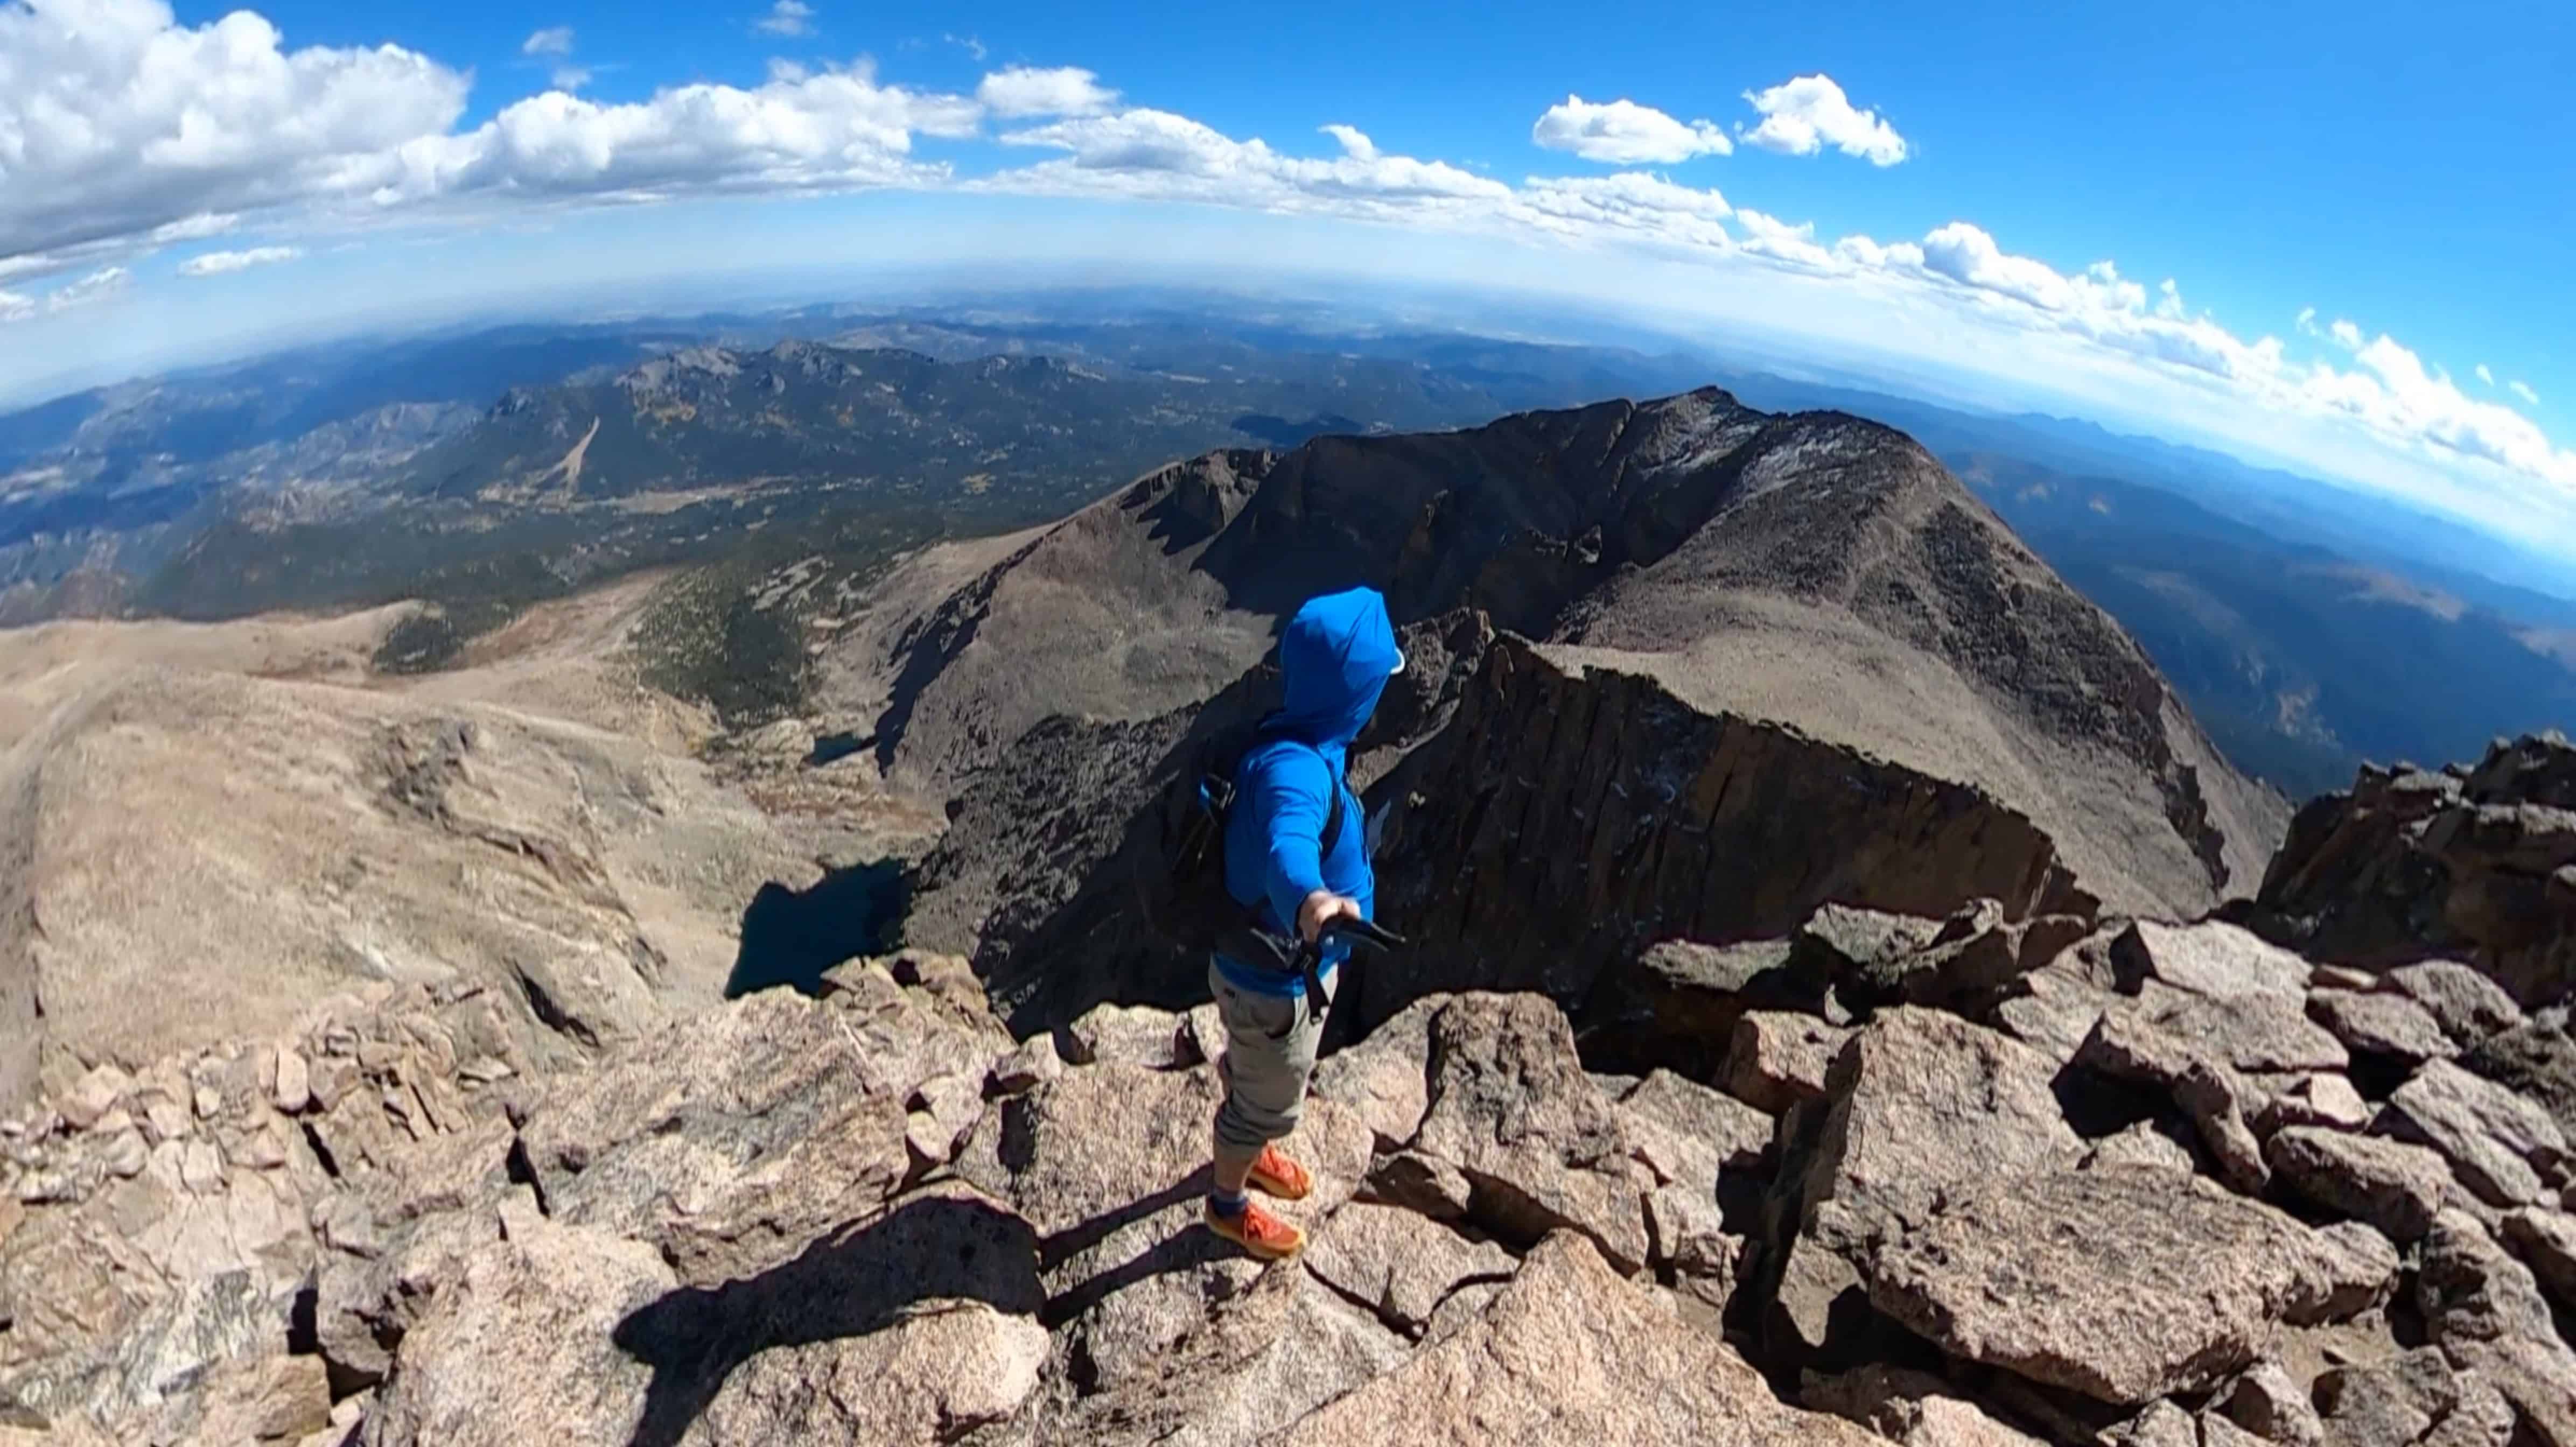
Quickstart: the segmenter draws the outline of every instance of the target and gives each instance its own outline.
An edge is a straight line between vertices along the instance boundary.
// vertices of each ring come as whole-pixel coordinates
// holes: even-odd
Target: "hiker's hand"
[[[1300,938],[1310,945],[1316,943],[1326,928],[1337,920],[1359,921],[1362,917],[1361,908],[1355,900],[1318,889],[1306,896],[1299,909],[1296,923]]]

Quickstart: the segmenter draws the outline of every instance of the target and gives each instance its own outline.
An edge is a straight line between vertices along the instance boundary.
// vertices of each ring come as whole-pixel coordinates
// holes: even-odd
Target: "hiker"
[[[1286,1259],[1303,1250],[1305,1233],[1249,1199],[1247,1186],[1283,1200],[1303,1199],[1312,1188],[1311,1174],[1276,1145],[1297,1126],[1346,943],[1329,933],[1336,924],[1373,918],[1374,880],[1360,807],[1345,781],[1346,750],[1368,722],[1388,679],[1404,666],[1383,598],[1373,589],[1359,588],[1312,598],[1293,616],[1280,643],[1284,706],[1269,716],[1236,768],[1236,803],[1226,819],[1223,854],[1226,890],[1282,948],[1276,959],[1244,960],[1222,947],[1211,954],[1210,983],[1229,1039],[1219,1070],[1226,1094],[1214,1123],[1213,1184],[1204,1214],[1210,1229],[1264,1260]],[[1322,946],[1302,970],[1287,966],[1291,940]]]

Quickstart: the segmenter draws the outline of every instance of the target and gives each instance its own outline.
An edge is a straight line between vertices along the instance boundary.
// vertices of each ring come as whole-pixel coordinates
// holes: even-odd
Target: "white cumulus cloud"
[[[304,254],[301,248],[292,246],[264,246],[240,250],[208,252],[189,259],[178,266],[178,274],[184,277],[200,278],[237,272],[259,266],[278,264],[298,259]]]
[[[770,11],[754,22],[753,28],[761,34],[790,38],[811,36],[814,32],[813,18],[816,9],[802,0],[776,0]]]
[[[1812,223],[1791,224],[1755,210],[1739,208],[1735,220],[1747,232],[1743,247],[1749,253],[1804,268],[1830,272],[1843,259],[1815,241],[1815,229]]]
[[[976,133],[980,110],[971,100],[880,85],[865,70],[780,75],[753,90],[704,83],[665,90],[642,102],[607,105],[555,90],[521,100],[471,132],[427,138],[404,147],[369,198],[378,204],[477,196],[643,199],[683,192],[736,191],[776,193],[917,183],[945,173],[909,159],[915,133],[960,138]]]
[[[1042,68],[1015,66],[985,75],[976,91],[977,100],[995,115],[1008,118],[1093,115],[1109,109],[1117,101],[1118,92],[1101,86],[1094,71],[1074,67]]]
[[[574,32],[571,26],[552,26],[533,31],[522,44],[521,53],[527,56],[561,56],[570,54],[573,48]]]
[[[872,68],[774,61],[761,84],[682,84],[621,105],[578,96],[571,35],[539,30],[522,46],[556,72],[557,86],[464,129],[468,75],[401,46],[288,48],[274,27],[252,11],[182,26],[163,0],[0,0],[0,320],[38,318],[113,297],[130,287],[135,256],[258,224],[487,215],[508,208],[631,203],[685,195],[758,195],[907,187],[1175,201],[1589,248],[1622,246],[1711,268],[1770,268],[1780,287],[1846,287],[1952,338],[2003,338],[2026,371],[2033,357],[2242,406],[2228,415],[2286,419],[2425,459],[2487,466],[2497,496],[2576,498],[2576,457],[2520,409],[2539,402],[2528,382],[2471,399],[2446,373],[2387,336],[2301,309],[2293,334],[2332,343],[2324,360],[2292,361],[2277,337],[2239,333],[2190,308],[2177,280],[2142,283],[2106,260],[2073,270],[2012,251],[1975,223],[1954,220],[1915,238],[1840,237],[1641,170],[1505,181],[1438,159],[1390,153],[1356,125],[1326,124],[1294,154],[1166,110],[1126,105],[1088,69],[1011,66],[988,73],[970,96],[880,82]],[[1724,133],[1626,100],[1595,104],[1571,95],[1532,127],[1537,144],[1630,169],[1725,152]],[[1763,118],[1745,142],[1806,155],[1831,147],[1886,166],[1908,155],[1903,137],[1818,74],[1749,97]],[[983,136],[998,117],[1004,146],[1046,154],[964,181],[921,142]],[[207,252],[176,268],[194,278],[292,260],[302,248],[281,243]],[[768,17],[807,30],[815,12],[800,0],[781,0]],[[2475,383],[2500,387],[2492,367],[2477,365]]]
[[[2063,311],[2071,304],[2075,292],[2068,280],[2040,260],[2005,254],[1988,232],[1965,222],[1951,222],[1926,235],[1922,243],[1923,265],[1933,273],[1964,285],[2018,300],[2044,310]]]
[[[50,275],[229,230],[246,214],[286,209],[367,218],[436,203],[631,200],[684,192],[791,192],[917,183],[946,174],[912,157],[915,138],[973,136],[983,111],[975,99],[880,84],[868,68],[779,71],[758,87],[687,84],[626,105],[605,105],[566,93],[589,78],[576,67],[558,67],[557,89],[510,105],[478,127],[457,130],[470,87],[467,75],[401,47],[291,49],[261,15],[238,10],[209,25],[183,26],[160,0],[0,0],[0,276]]]
[[[1904,161],[1908,154],[1908,143],[1876,111],[1854,108],[1840,85],[1824,74],[1802,76],[1744,97],[1764,117],[1759,125],[1742,134],[1746,144],[1791,155],[1814,155],[1827,146],[1885,168]]]
[[[1704,119],[1685,123],[1659,110],[1624,99],[1595,104],[1570,94],[1565,102],[1550,106],[1533,125],[1531,141],[1543,148],[1572,153],[1587,160],[1622,165],[1681,162],[1702,154],[1729,154],[1733,146],[1722,130]]]
[[[1363,160],[1374,160],[1380,153],[1372,139],[1355,127],[1344,124],[1327,124],[1319,128],[1320,133],[1332,136],[1343,148],[1346,155]]]
[[[2536,424],[2505,406],[2473,399],[2410,350],[2384,334],[2371,339],[2356,323],[2338,318],[2323,333],[2355,359],[2350,369],[2323,361],[2304,368],[2287,360],[2282,343],[2269,336],[2247,342],[2207,317],[2189,315],[2177,287],[2168,286],[2152,307],[2142,286],[2121,277],[2109,261],[2068,276],[2036,259],[2006,253],[1980,228],[1955,222],[1926,235],[1920,253],[1920,272],[2006,309],[2007,320],[2071,336],[2142,362],[2217,379],[2243,400],[2266,409],[2346,422],[2401,451],[2482,462],[2576,493],[2576,452],[2557,447]],[[1900,276],[1909,268],[1894,256],[1878,268]],[[2299,316],[2301,329],[2315,331],[2314,312]]]
[[[283,49],[278,31],[257,13],[238,10],[202,27],[180,27],[162,0],[36,0],[0,5],[0,168],[8,192],[0,210],[0,255],[19,255],[146,233],[169,222],[347,191],[361,184],[405,144],[446,131],[465,109],[466,76],[400,47]]]

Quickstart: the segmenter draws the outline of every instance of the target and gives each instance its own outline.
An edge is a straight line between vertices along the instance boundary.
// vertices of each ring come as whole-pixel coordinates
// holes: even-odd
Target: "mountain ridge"
[[[1216,691],[1264,652],[1275,621],[1310,593],[1364,582],[1385,591],[1399,623],[1469,606],[1546,645],[1625,658],[1703,703],[1802,726],[1936,775],[1978,782],[2042,819],[2091,886],[2125,906],[2205,910],[2234,883],[2249,890],[2288,816],[2286,802],[2235,775],[2142,654],[2108,618],[2057,579],[1956,479],[1903,435],[1842,414],[1762,415],[1713,387],[1654,401],[1526,413],[1462,432],[1370,438],[1320,437],[1288,452],[1214,452],[1157,471],[1024,541],[962,588],[929,579],[950,566],[940,554],[887,577],[857,626],[826,649],[826,710],[860,712],[890,780],[937,797],[1051,711],[1139,721]],[[1740,645],[1796,626],[1806,659],[1751,661]],[[1923,728],[1881,704],[1900,697],[1943,722]],[[1804,525],[1841,542],[1799,550]],[[1862,549],[1864,515],[1883,524]]]

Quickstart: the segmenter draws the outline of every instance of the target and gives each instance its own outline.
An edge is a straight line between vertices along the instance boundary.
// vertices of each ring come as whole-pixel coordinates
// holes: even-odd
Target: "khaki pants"
[[[1298,1124],[1323,1029],[1324,1012],[1311,1012],[1303,996],[1273,996],[1244,991],[1227,981],[1212,961],[1209,981],[1228,1037],[1226,1050],[1217,1067],[1226,1092],[1214,1123],[1214,1157],[1219,1173],[1246,1168],[1268,1142],[1289,1136]],[[1339,970],[1324,977],[1325,1006],[1328,1010],[1339,980]]]

